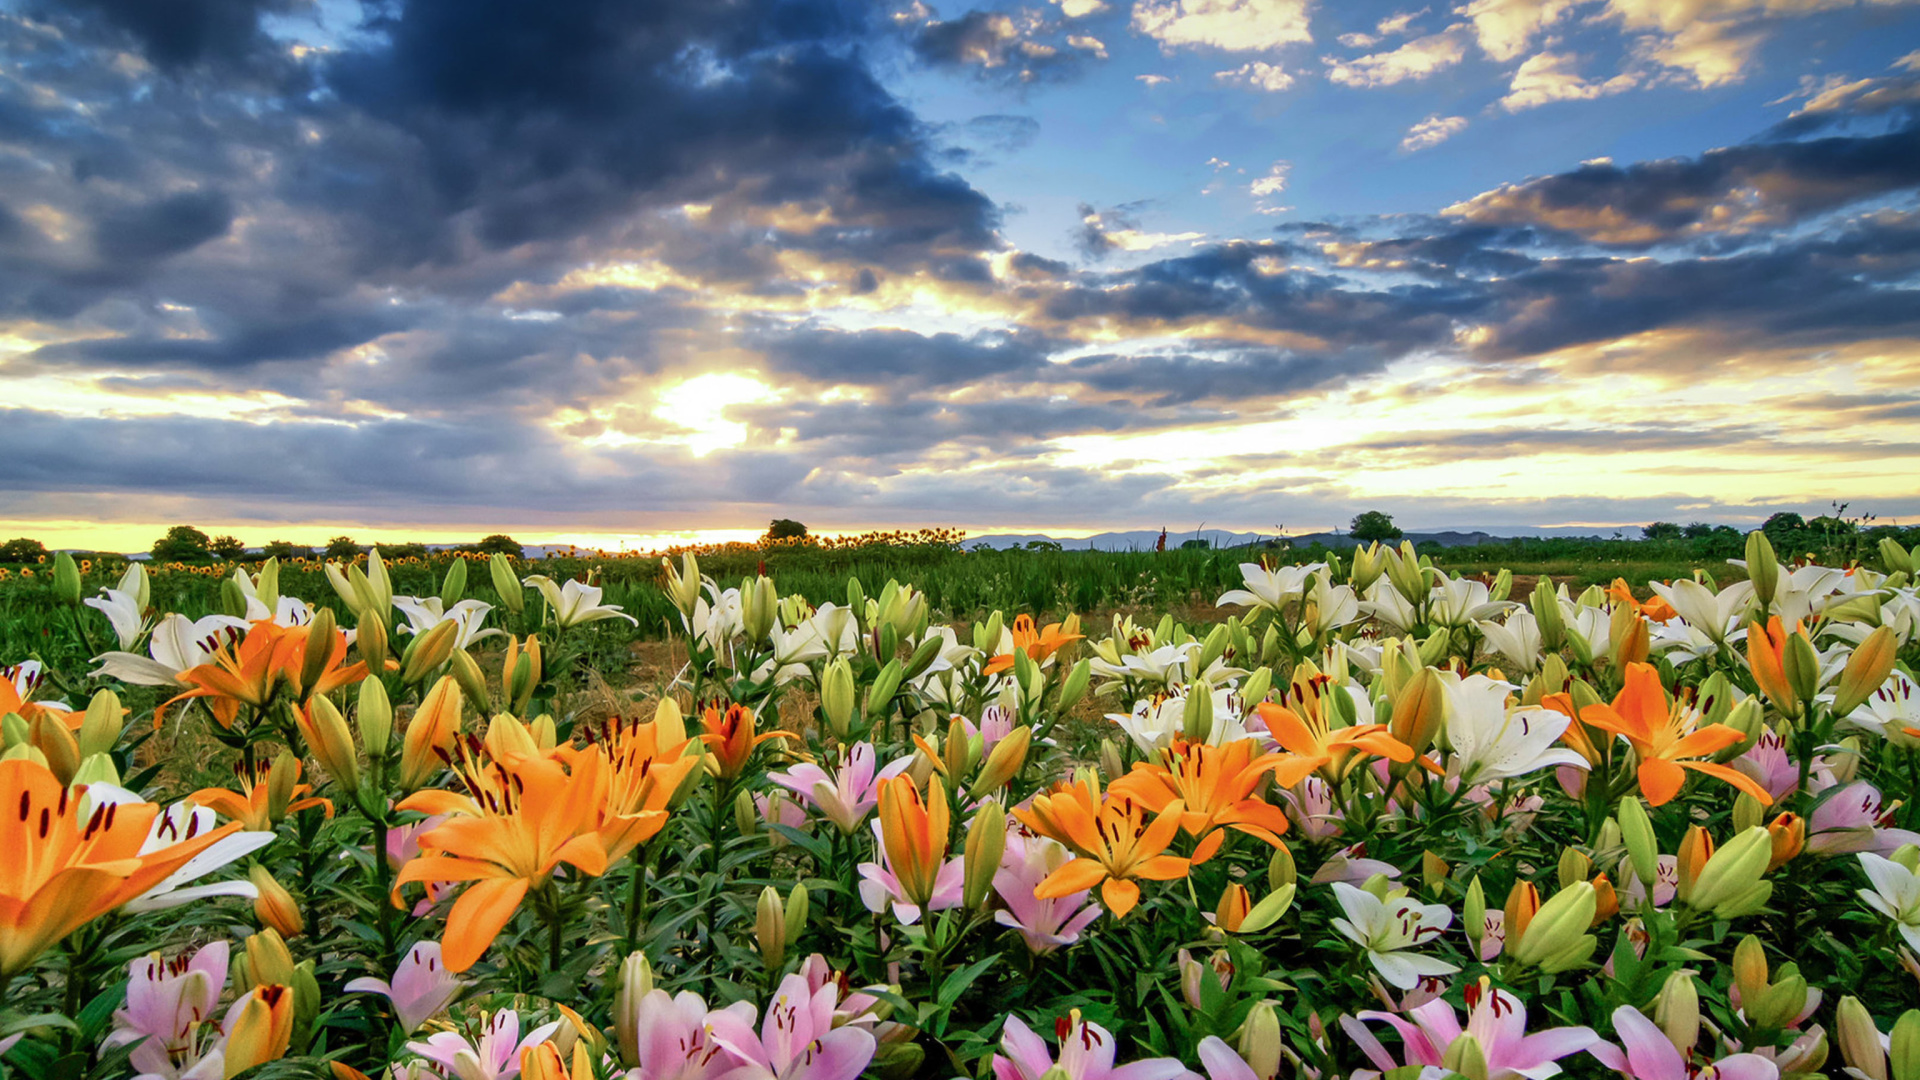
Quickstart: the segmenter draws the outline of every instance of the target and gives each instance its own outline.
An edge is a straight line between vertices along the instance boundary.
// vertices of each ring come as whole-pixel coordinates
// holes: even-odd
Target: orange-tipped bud
[[[1769,874],[1797,857],[1805,847],[1805,822],[1801,817],[1790,812],[1784,812],[1777,816],[1767,826],[1771,841],[1772,852],[1767,869]]]
[[[284,1057],[289,1047],[294,1021],[294,993],[288,986],[271,984],[255,986],[241,1007],[227,1037],[224,1062],[224,1075],[228,1080],[252,1068]]]
[[[271,927],[283,938],[296,937],[305,931],[305,920],[292,894],[281,885],[265,867],[255,865],[249,869],[249,879],[257,891],[254,907],[255,914],[263,926]]]
[[[1246,918],[1251,907],[1249,893],[1243,885],[1236,883],[1229,883],[1222,892],[1215,911],[1215,926],[1230,933],[1238,932]]]
[[[401,788],[408,793],[420,788],[442,764],[444,755],[450,755],[461,726],[463,695],[452,676],[442,676],[432,687],[414,713],[406,730],[399,777]]]
[[[554,1043],[546,1042],[522,1050],[520,1075],[525,1080],[593,1080],[592,1059],[584,1040],[573,1043],[570,1067]]]
[[[884,847],[902,891],[912,904],[925,908],[934,896],[937,876],[947,856],[950,822],[948,800],[944,784],[938,776],[929,779],[928,797],[923,802],[911,779],[897,775],[881,782],[878,808]]]
[[[1542,904],[1537,888],[1529,882],[1522,880],[1516,882],[1509,894],[1504,907],[1504,929],[1507,941],[1516,942],[1521,939]]]
[[[1688,899],[1701,871],[1714,854],[1715,844],[1711,836],[1701,826],[1692,826],[1682,838],[1677,855],[1677,872],[1678,876],[1677,897],[1683,901]]]
[[[1597,926],[1618,914],[1620,905],[1617,893],[1608,875],[1602,871],[1592,881],[1596,898],[1596,910],[1592,925]]]

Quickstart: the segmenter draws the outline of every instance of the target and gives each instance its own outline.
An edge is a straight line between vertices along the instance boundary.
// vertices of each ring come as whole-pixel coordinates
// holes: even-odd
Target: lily
[[[1429,616],[1434,625],[1455,628],[1470,626],[1517,608],[1518,604],[1511,601],[1496,601],[1491,599],[1489,586],[1483,582],[1469,578],[1450,578],[1443,574],[1437,574],[1437,581],[1430,595]]]
[[[1401,1036],[1409,1065],[1442,1066],[1449,1048],[1462,1038],[1473,1038],[1485,1063],[1487,1080],[1534,1080],[1559,1074],[1558,1060],[1583,1050],[1591,1051],[1602,1040],[1592,1029],[1583,1026],[1555,1028],[1531,1034],[1526,1033],[1526,1006],[1516,995],[1489,986],[1485,977],[1464,991],[1469,1010],[1464,1027],[1450,1004],[1436,998],[1409,1010],[1405,1018],[1388,1012],[1364,1011],[1357,1014],[1357,1020],[1386,1023]],[[1361,1044],[1375,1064],[1388,1071],[1398,1066],[1389,1058],[1373,1056],[1380,1044],[1369,1039]],[[1352,1034],[1357,1025],[1342,1024]]]
[[[1043,629],[1037,630],[1033,618],[1023,613],[1016,618],[1012,627],[1002,641],[1000,653],[989,660],[983,669],[983,674],[989,676],[996,675],[1015,667],[1015,651],[1023,651],[1037,664],[1051,659],[1058,650],[1085,636],[1077,632],[1078,617],[1070,617],[1066,622],[1049,624]]]
[[[1920,833],[1890,827],[1893,813],[1885,808],[1881,791],[1867,781],[1856,781],[1837,790],[1823,793],[1808,819],[1806,851],[1811,854],[1825,856],[1865,852],[1888,855],[1907,844],[1920,844]]]
[[[1338,783],[1367,758],[1376,756],[1403,763],[1413,761],[1413,749],[1390,734],[1386,725],[1375,723],[1334,727],[1329,714],[1333,711],[1331,695],[1351,692],[1304,663],[1297,670],[1280,703],[1262,702],[1255,709],[1276,741],[1293,756],[1275,769],[1276,780],[1284,787],[1292,787],[1308,774],[1318,772],[1331,783]]]
[[[468,984],[444,967],[438,942],[417,942],[400,963],[391,981],[370,977],[357,978],[344,985],[347,992],[377,993],[389,999],[403,1032],[410,1034],[428,1020],[444,1011]]]
[[[1628,663],[1624,686],[1613,702],[1590,705],[1581,710],[1580,718],[1585,724],[1626,738],[1637,754],[1639,788],[1653,806],[1664,805],[1678,794],[1685,781],[1685,769],[1721,779],[1769,806],[1773,796],[1749,776],[1729,767],[1700,759],[1741,741],[1741,732],[1722,723],[1699,726],[1701,714],[1680,701],[1668,702],[1654,667],[1641,663]]]
[[[436,1064],[442,1075],[467,1080],[511,1080],[519,1075],[523,1052],[548,1041],[561,1028],[558,1020],[533,1029],[524,1039],[520,1038],[520,1021],[516,1010],[506,1009],[493,1014],[484,1024],[477,1039],[471,1040],[455,1031],[438,1032],[421,1041],[406,1043],[408,1050]]]
[[[672,996],[662,989],[654,989],[641,996],[618,1026],[635,1034],[632,1058],[637,1059],[638,1071],[626,1074],[629,1080],[712,1080],[739,1066],[741,1060],[717,1041],[708,1020],[723,1013],[734,1015],[750,1032],[757,1012],[751,1002],[737,1002],[723,1010],[710,1011],[705,1001],[688,990]]]
[[[118,640],[122,650],[131,650],[139,639],[145,627],[143,608],[137,595],[117,589],[101,589],[102,596],[86,598],[83,603],[100,611],[106,616]]]
[[[794,792],[797,797],[849,835],[856,833],[869,812],[879,803],[875,779],[883,781],[899,775],[911,765],[912,757],[900,758],[875,774],[876,755],[873,744],[862,742],[843,751],[839,767],[831,773],[812,762],[799,764],[784,772],[769,773],[768,780]]]
[[[229,945],[217,940],[191,954],[168,959],[156,952],[130,962],[125,1004],[113,1014],[114,1028],[103,1044],[108,1048],[136,1043],[128,1062],[143,1075],[172,1076],[183,1074],[206,1058],[212,1031],[211,1021],[228,976]]]
[[[724,1011],[709,1014],[705,1024],[714,1042],[734,1055],[741,1064],[725,1074],[731,1080],[854,1080],[872,1060],[878,1045],[874,1036],[861,1025],[834,1026],[834,1013],[838,1000],[835,986],[826,985],[810,992],[806,979],[797,973],[785,976],[769,1003],[759,1033],[740,1013]]]
[[[563,628],[614,618],[624,618],[637,627],[637,619],[627,614],[617,605],[602,605],[600,601],[603,593],[602,588],[571,579],[562,585],[556,583],[548,576],[535,574],[525,578],[522,583],[537,588],[547,603],[557,624]]]
[[[93,677],[112,677],[131,684],[169,687],[185,685],[180,678],[182,673],[206,663],[214,653],[237,642],[250,627],[245,620],[222,614],[211,614],[194,621],[178,613],[169,613],[158,620],[148,644],[148,656],[122,651],[106,652],[93,659],[102,666],[91,673]]]
[[[1216,602],[1216,606],[1239,605],[1280,612],[1288,602],[1302,597],[1310,580],[1317,572],[1329,568],[1327,563],[1313,563],[1296,566],[1280,566],[1271,569],[1256,563],[1244,563],[1238,566],[1246,588],[1223,593]]]
[[[1684,1052],[1670,1041],[1660,1027],[1631,1006],[1621,1005],[1613,1014],[1615,1032],[1622,1045],[1618,1047],[1602,1041],[1588,1048],[1590,1053],[1605,1065],[1634,1080],[1690,1080],[1710,1073],[1716,1080],[1778,1080],[1779,1071],[1773,1062],[1754,1054],[1733,1054],[1708,1064],[1692,1061],[1691,1046]]]
[[[1744,617],[1753,602],[1753,587],[1750,581],[1738,581],[1715,593],[1694,579],[1682,579],[1669,584],[1649,582],[1651,589],[1668,603],[1688,626],[1703,633],[1715,646],[1722,646],[1743,624]]]
[[[1504,623],[1480,621],[1475,624],[1487,643],[1507,665],[1518,672],[1529,675],[1538,671],[1542,653],[1542,643],[1537,620],[1532,613],[1521,608],[1509,613]]]
[[[1438,938],[1452,922],[1453,914],[1445,904],[1424,905],[1402,894],[1386,901],[1342,881],[1331,884],[1345,917],[1332,920],[1337,931],[1362,947],[1374,968],[1387,983],[1402,990],[1414,988],[1423,977],[1443,976],[1459,971],[1455,965],[1430,957],[1411,954],[1405,950]]]
[[[1038,899],[1056,899],[1100,886],[1103,901],[1116,918],[1123,918],[1137,903],[1141,892],[1135,879],[1166,880],[1187,876],[1190,860],[1163,853],[1179,831],[1185,807],[1177,800],[1170,802],[1149,823],[1145,806],[1124,794],[1110,793],[1102,799],[1093,784],[1075,784],[1034,796],[1029,809],[1014,809],[1014,817],[1034,832],[1067,844],[1078,856],[1053,871],[1034,892]]]
[[[1880,735],[1896,745],[1910,750],[1920,745],[1920,738],[1908,733],[1910,729],[1920,729],[1920,687],[1904,672],[1896,670],[1867,700],[1843,718],[1848,725]]]
[[[1450,751],[1447,770],[1467,785],[1519,778],[1548,767],[1562,766],[1585,769],[1588,762],[1574,750],[1554,746],[1571,722],[1571,718],[1551,709],[1540,707],[1507,707],[1513,685],[1475,674],[1462,679],[1450,673],[1443,677],[1448,703],[1445,724]]]
[[[1204,863],[1218,850],[1228,827],[1281,848],[1280,834],[1287,830],[1288,820],[1281,808],[1253,796],[1254,789],[1283,761],[1282,754],[1255,755],[1253,739],[1244,739],[1218,747],[1176,739],[1169,750],[1160,753],[1155,761],[1136,763],[1129,774],[1111,783],[1109,791],[1138,800],[1147,810],[1158,813],[1175,803],[1182,805],[1181,828],[1198,842],[1192,857],[1193,864]]]
[[[456,626],[454,648],[465,649],[475,642],[504,634],[500,629],[482,627],[492,606],[476,599],[463,599],[447,609],[439,596],[422,597],[394,596],[392,603],[408,620],[408,631],[417,636],[428,632],[443,622],[452,621]]]
[[[1007,907],[995,912],[995,921],[1018,932],[1032,954],[1043,955],[1077,942],[1082,931],[1103,913],[1100,905],[1087,902],[1090,892],[1082,891],[1042,900],[1034,895],[1039,885],[1072,857],[1065,845],[1046,837],[1033,836],[1018,828],[1009,831],[1000,866],[993,879],[993,888]]]
[[[1069,1017],[1056,1022],[1061,1045],[1057,1061],[1046,1043],[1015,1015],[1009,1014],[1002,1025],[1001,1053],[993,1055],[991,1066],[995,1080],[1039,1080],[1049,1077],[1059,1080],[1181,1080],[1193,1076],[1176,1058],[1148,1059],[1115,1067],[1116,1042],[1111,1032],[1101,1026],[1081,1019],[1076,1008]]]
[[[924,801],[910,776],[898,776],[879,782],[879,817],[873,824],[883,862],[861,864],[861,894],[870,911],[883,911],[890,896],[895,913],[903,923],[912,924],[922,912],[959,906],[964,875],[962,860],[948,858],[950,811],[944,784],[938,776],[930,778],[927,797]]]
[[[1129,714],[1107,713],[1107,718],[1121,727],[1143,754],[1152,754],[1167,748],[1183,730],[1188,696],[1194,692],[1194,685],[1175,685],[1137,701]],[[1248,735],[1242,715],[1242,703],[1237,693],[1227,686],[1212,686],[1213,722],[1205,741],[1214,745],[1222,745],[1246,739]]]

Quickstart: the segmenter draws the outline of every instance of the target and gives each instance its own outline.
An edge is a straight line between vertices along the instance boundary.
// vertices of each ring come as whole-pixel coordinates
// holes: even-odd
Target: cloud
[[[1101,211],[1082,203],[1079,208],[1082,224],[1075,232],[1075,246],[1090,258],[1100,258],[1113,251],[1140,252],[1179,243],[1191,243],[1204,239],[1205,234],[1200,232],[1160,233],[1140,230],[1134,213],[1139,207],[1118,207]]]
[[[1527,51],[1536,37],[1586,0],[1474,0],[1457,11],[1471,21],[1478,45],[1494,61],[1508,61]]]
[[[1312,40],[1309,28],[1309,0],[1135,0],[1131,23],[1133,29],[1158,41],[1166,49],[1188,46],[1206,46],[1232,52],[1261,52]]]
[[[1500,106],[1512,113],[1558,101],[1573,100],[1588,100],[1632,89],[1639,81],[1637,74],[1626,73],[1598,83],[1585,81],[1578,73],[1579,57],[1570,53],[1542,52],[1528,58],[1514,73],[1507,93],[1499,101]]]
[[[975,9],[952,21],[928,20],[912,37],[913,52],[930,65],[970,69],[981,76],[1025,83],[1064,79],[1078,75],[1087,58],[1107,59],[1106,47],[1099,39],[1083,34],[1071,34],[1054,44],[1039,39],[1057,29],[1027,11],[1017,17],[1001,12]]]
[[[1083,18],[1106,10],[1108,6],[1103,0],[1056,0],[1064,17],[1071,19]]]
[[[1344,60],[1333,56],[1322,57],[1328,68],[1328,78],[1338,84],[1355,87],[1376,87],[1392,85],[1409,80],[1421,80],[1456,64],[1464,57],[1466,36],[1463,25],[1455,25],[1442,32],[1413,40],[1393,50]]]
[[[237,65],[273,51],[273,44],[259,29],[261,15],[286,14],[309,8],[313,0],[170,0],[166,3],[152,3],[147,0],[68,0],[69,9],[95,16],[99,21],[90,26],[117,31],[133,42],[147,58],[163,68],[179,69],[202,65]]]
[[[1895,60],[1890,67],[1905,74],[1870,76],[1854,80],[1836,72],[1821,80],[1810,74],[1802,76],[1799,90],[1769,103],[1776,104],[1800,98],[1807,100],[1793,113],[1787,126],[1806,130],[1821,120],[1873,116],[1897,110],[1920,112],[1920,49]]]
[[[1296,80],[1279,65],[1260,61],[1252,61],[1236,69],[1215,72],[1216,80],[1232,83],[1270,92],[1282,92],[1290,89]]]
[[[1467,118],[1458,116],[1442,117],[1436,114],[1411,126],[1400,144],[1403,150],[1415,151],[1436,146],[1468,127]]]
[[[970,136],[1003,153],[1011,153],[1031,145],[1039,135],[1040,123],[1032,117],[1006,114],[989,114],[974,117],[966,122],[965,129]]]

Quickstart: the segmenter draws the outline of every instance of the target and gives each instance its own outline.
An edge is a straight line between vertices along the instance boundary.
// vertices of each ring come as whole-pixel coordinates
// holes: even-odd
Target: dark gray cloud
[[[910,47],[919,60],[932,66],[968,70],[983,79],[1020,85],[1069,79],[1077,76],[1091,59],[1105,59],[1105,50],[1092,39],[1065,34],[1060,26],[1045,22],[1031,12],[1012,13],[974,9],[948,21],[932,17],[917,27],[910,36]]]

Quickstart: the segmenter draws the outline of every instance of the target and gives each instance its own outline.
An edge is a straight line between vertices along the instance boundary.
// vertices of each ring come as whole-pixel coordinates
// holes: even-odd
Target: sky
[[[767,0],[170,0],[0,0],[0,532],[62,545],[138,551],[172,523],[263,541],[515,538],[640,546],[663,537],[751,536],[779,516],[825,531],[931,526],[1068,536],[1127,529],[1317,531],[1377,508],[1408,528],[1620,527],[1660,520],[1753,525],[1779,510],[1920,519],[1920,3],[1885,0],[1490,0],[1425,4],[1275,0],[1045,0],[1000,4]]]

